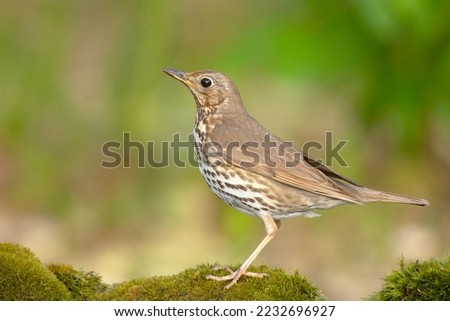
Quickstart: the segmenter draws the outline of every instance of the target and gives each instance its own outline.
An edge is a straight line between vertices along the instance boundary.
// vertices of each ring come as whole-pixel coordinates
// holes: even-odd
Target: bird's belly
[[[212,166],[204,163],[199,166],[201,174],[212,191],[221,199],[226,203],[243,213],[253,216],[270,215],[277,219],[281,219],[304,215],[310,217],[318,216],[310,211],[315,208],[328,208],[327,204],[317,207],[318,195],[314,195],[314,200],[307,192],[294,188],[287,188],[285,185],[239,168],[228,166]]]
[[[248,182],[236,174],[235,173],[231,174],[230,172],[218,167],[206,166],[200,166],[200,171],[203,177],[210,188],[221,200],[243,213],[254,216],[259,216],[265,208],[257,200],[261,198],[262,200],[261,193],[255,191],[256,186],[250,186]]]

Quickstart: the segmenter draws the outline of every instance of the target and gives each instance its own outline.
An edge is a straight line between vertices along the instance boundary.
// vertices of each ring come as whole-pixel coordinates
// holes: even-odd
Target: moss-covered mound
[[[400,269],[393,272],[386,277],[381,291],[374,294],[371,299],[375,300],[392,301],[450,301],[450,257],[443,260],[430,260],[422,262],[417,261],[406,264],[403,260],[400,263]]]
[[[297,273],[289,275],[278,269],[270,269],[264,266],[251,268],[253,272],[269,273],[270,277],[260,279],[256,278],[242,277],[237,284],[227,291],[222,288],[228,283],[214,281],[205,279],[206,275],[213,273],[217,275],[228,273],[224,271],[213,271],[213,267],[209,265],[202,265],[173,276],[162,276],[128,281],[113,286],[109,286],[103,283],[100,276],[93,272],[85,272],[64,264],[52,264],[47,266],[40,262],[32,252],[21,246],[16,244],[2,243],[0,247],[0,300],[323,300],[324,298],[318,289],[310,284],[308,280]]]
[[[206,275],[213,273],[217,275],[226,275],[227,271],[213,271],[212,265],[201,265],[193,269],[189,269],[177,275],[157,277],[129,281],[116,286],[110,291],[97,298],[104,300],[287,300],[325,300],[320,291],[305,278],[296,272],[292,275],[288,275],[280,269],[270,269],[264,266],[252,267],[252,272],[268,273],[270,277],[256,278],[243,276],[236,285],[227,290],[223,290],[227,282],[219,282],[205,279]]]
[[[14,244],[4,243],[0,243],[0,300],[71,300],[71,294],[67,289],[45,265],[39,261],[33,253],[24,247]]]

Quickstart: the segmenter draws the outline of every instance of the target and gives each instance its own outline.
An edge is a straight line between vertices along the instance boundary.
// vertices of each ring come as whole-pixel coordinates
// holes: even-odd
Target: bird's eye
[[[203,78],[202,78],[200,82],[202,86],[202,87],[207,88],[211,86],[212,84],[212,80],[209,78],[205,78],[207,77]]]

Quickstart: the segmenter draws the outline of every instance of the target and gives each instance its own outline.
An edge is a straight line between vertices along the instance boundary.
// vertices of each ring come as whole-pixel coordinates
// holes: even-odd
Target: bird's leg
[[[269,275],[267,273],[261,273],[247,272],[247,269],[256,258],[263,249],[271,240],[275,235],[281,223],[281,221],[273,219],[273,217],[269,215],[264,215],[261,217],[265,225],[266,233],[265,237],[260,243],[257,247],[247,259],[236,271],[232,271],[230,268],[226,268],[231,274],[221,277],[211,275],[207,275],[205,278],[219,281],[233,280],[225,286],[225,289],[228,289],[236,283],[242,275],[261,278]]]

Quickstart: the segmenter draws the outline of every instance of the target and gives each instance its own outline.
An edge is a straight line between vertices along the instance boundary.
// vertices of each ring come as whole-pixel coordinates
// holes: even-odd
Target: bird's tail
[[[425,206],[430,205],[428,201],[424,199],[413,197],[397,194],[376,190],[364,187],[358,187],[357,189],[360,195],[364,202],[371,202],[378,201],[387,202],[408,204],[421,206]]]

